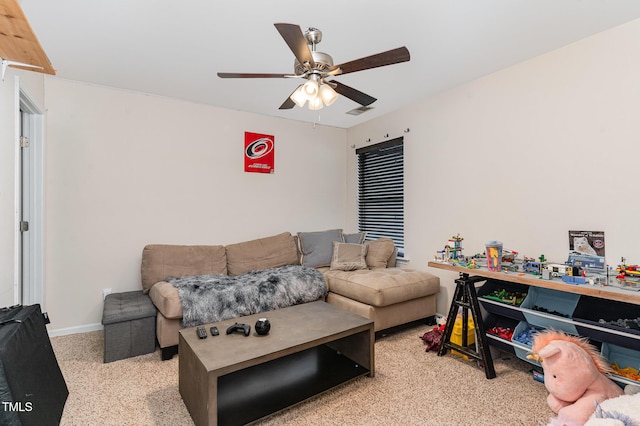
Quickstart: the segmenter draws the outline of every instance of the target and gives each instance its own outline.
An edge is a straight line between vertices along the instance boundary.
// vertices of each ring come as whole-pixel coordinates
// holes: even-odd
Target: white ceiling
[[[640,17],[640,0],[398,0],[392,1],[348,0],[313,2],[284,0],[21,0],[21,7],[60,78],[154,94],[236,110],[344,128],[348,128],[415,102],[420,99]],[[348,74],[335,79],[377,98],[372,110],[358,116],[346,115],[360,105],[342,96],[330,107],[317,111],[297,107],[282,111],[277,109],[300,81],[296,79],[219,79],[216,72],[293,73],[294,56],[273,25],[278,22],[299,24],[304,32],[307,27],[318,27],[324,34],[317,50],[330,54],[337,64],[406,45],[411,55],[410,62]]]

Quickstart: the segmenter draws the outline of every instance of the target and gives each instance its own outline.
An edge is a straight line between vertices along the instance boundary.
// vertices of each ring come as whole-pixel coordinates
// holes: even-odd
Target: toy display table
[[[512,272],[493,272],[483,268],[471,269],[446,263],[430,261],[427,265],[430,267],[487,278],[523,284],[530,286],[538,287],[573,293],[580,295],[590,296],[610,300],[640,305],[640,292],[626,290],[621,288],[611,286],[582,284],[578,285],[564,283],[561,279],[555,278],[550,280],[541,278],[530,274],[523,274]]]
[[[460,273],[462,279],[466,277],[466,285],[474,288],[468,290],[468,306],[480,304],[487,314],[474,316],[476,327],[476,340],[515,354],[525,361],[530,347],[515,339],[521,330],[552,328],[588,338],[612,364],[617,364],[622,368],[640,369],[640,330],[615,324],[619,318],[635,319],[640,311],[640,292],[627,290],[612,286],[582,284],[578,285],[565,283],[558,278],[542,279],[537,276],[512,272],[494,272],[483,269],[471,269],[440,262],[428,262],[429,267]],[[525,298],[514,304],[503,303],[485,296],[497,289],[507,289],[528,294]],[[513,340],[485,332],[494,326],[507,327],[515,331]],[[624,384],[640,384],[633,380],[614,375],[612,379]],[[456,300],[455,295],[450,314],[455,316]]]

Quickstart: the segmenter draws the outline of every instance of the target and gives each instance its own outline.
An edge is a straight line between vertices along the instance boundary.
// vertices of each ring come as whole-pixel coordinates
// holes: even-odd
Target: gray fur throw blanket
[[[249,272],[238,276],[216,275],[205,275],[175,278],[171,277],[165,280],[177,288],[182,304],[183,311],[182,326],[189,327],[249,315],[317,300],[327,295],[327,289],[323,274],[315,268],[295,265],[286,266]]]

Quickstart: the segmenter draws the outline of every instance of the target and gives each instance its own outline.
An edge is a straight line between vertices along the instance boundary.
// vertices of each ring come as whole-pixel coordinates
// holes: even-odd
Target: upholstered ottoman
[[[102,323],[104,327],[104,363],[154,352],[155,348],[155,325],[156,309],[149,296],[141,291],[130,291],[132,292],[114,293],[105,296]]]

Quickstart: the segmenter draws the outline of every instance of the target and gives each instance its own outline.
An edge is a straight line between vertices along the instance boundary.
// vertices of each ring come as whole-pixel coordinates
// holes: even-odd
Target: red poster
[[[274,136],[254,133],[249,132],[245,132],[244,145],[244,168],[245,172],[264,173],[274,173]]]

